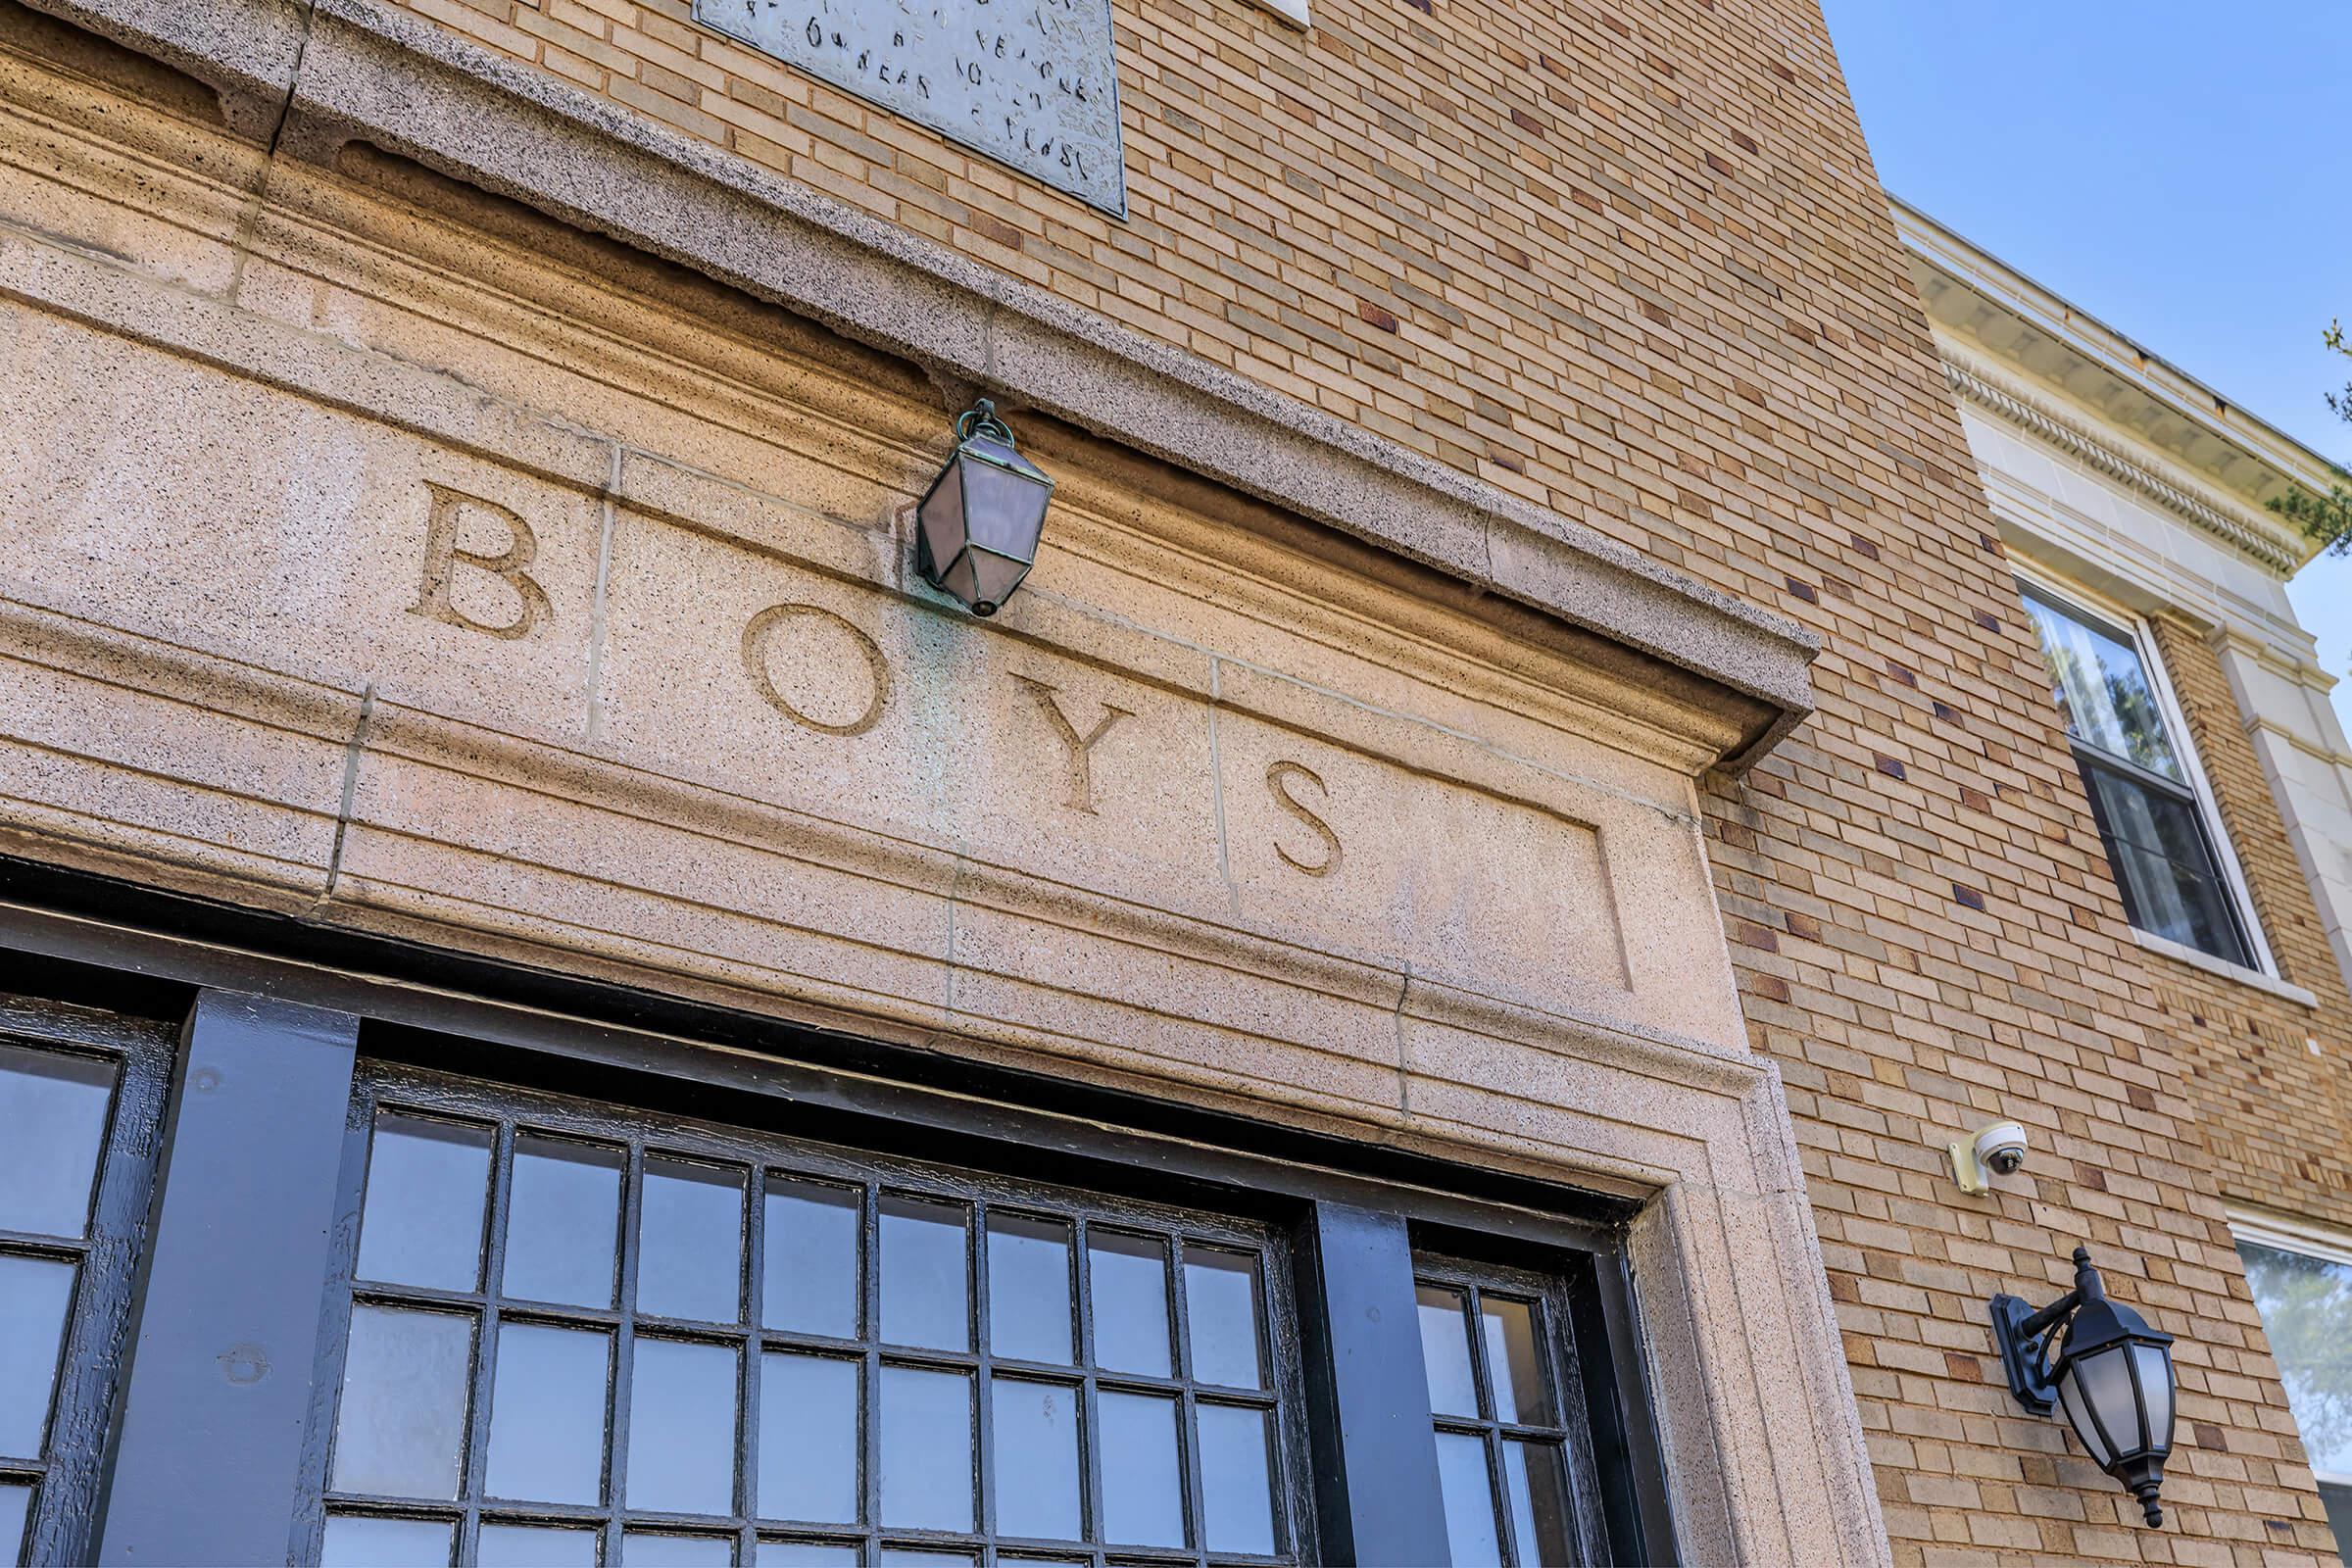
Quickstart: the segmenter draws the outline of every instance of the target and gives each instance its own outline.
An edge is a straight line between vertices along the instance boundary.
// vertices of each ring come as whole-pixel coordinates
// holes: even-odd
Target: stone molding
[[[1577,522],[850,208],[371,0],[30,0],[33,5],[196,76],[220,91],[231,126],[287,154],[330,167],[346,144],[363,141],[795,310],[859,342],[914,361],[951,385],[979,387],[1761,700],[1776,715],[1719,761],[1741,772],[1795,727],[1813,709],[1808,666],[1821,642],[1793,621],[1693,581]]]
[[[1997,375],[1946,350],[1942,359],[1947,382],[1956,394],[2168,509],[2282,579],[2297,570],[2301,562],[2258,525],[2231,514],[2234,509],[2218,497],[2178,484],[2091,433],[2082,422],[2054,411]]]

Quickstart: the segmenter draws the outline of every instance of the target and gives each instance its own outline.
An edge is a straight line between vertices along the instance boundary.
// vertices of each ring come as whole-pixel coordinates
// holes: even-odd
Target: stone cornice
[[[372,0],[33,0],[33,5],[205,80],[220,92],[230,124],[292,156],[330,166],[346,144],[363,141],[789,308],[859,342],[911,360],[951,384],[976,386],[1507,598],[1766,705],[1770,713],[1720,763],[1738,771],[1765,753],[1812,710],[1808,666],[1820,640],[1792,621],[1689,579],[1589,527],[1009,276]]]
[[[1939,331],[1957,331],[2023,372],[2068,390],[2067,394],[2180,463],[2199,477],[2250,507],[2294,488],[2323,493],[2347,479],[2338,466],[2092,315],[1900,200],[1889,200],[1898,233],[1912,255],[1928,313]],[[2279,536],[2306,563],[2320,547],[2289,530]]]
[[[1948,384],[1960,397],[2032,434],[2180,515],[2282,579],[2292,574],[2301,564],[2300,555],[2279,543],[2266,527],[2246,517],[2222,498],[2179,484],[2101,439],[2080,423],[1947,349],[1942,360]]]

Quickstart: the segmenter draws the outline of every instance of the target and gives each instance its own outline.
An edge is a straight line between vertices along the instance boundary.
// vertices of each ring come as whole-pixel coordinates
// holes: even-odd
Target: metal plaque
[[[1108,0],[695,0],[696,19],[879,106],[919,122],[1038,179],[1119,216],[1125,211],[1123,153]]]

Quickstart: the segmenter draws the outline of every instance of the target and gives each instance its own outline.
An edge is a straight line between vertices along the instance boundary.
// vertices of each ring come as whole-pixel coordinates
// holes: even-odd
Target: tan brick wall
[[[686,0],[409,0],[417,11],[679,127],[1585,521],[1823,633],[1819,714],[1755,774],[1711,796],[1718,882],[1756,1046],[1784,1064],[1897,1562],[1941,1565],[2087,1561],[2310,1565],[2330,1549],[2230,1249],[2190,1068],[2210,1049],[2169,1032],[2146,959],[2131,940],[1821,18],[1808,0],[1321,0],[1304,35],[1240,0],[1117,0],[1132,221],[1116,221],[688,24]],[[2164,1532],[2148,1532],[2051,1422],[2016,1410],[1990,1355],[1982,1303],[1994,1291],[2056,1294],[2072,1244],[2097,1248],[2116,1290],[2180,1337],[2183,1419]],[[1962,1198],[1944,1174],[1941,1144],[1999,1113],[2034,1127],[2034,1164],[1989,1199]]]
[[[2155,996],[2168,1029],[2184,1042],[2204,1139],[2224,1191],[2231,1200],[2352,1230],[2352,1000],[2216,653],[2197,629],[2172,617],[2155,622],[2157,641],[2281,975],[2319,998],[2316,1010],[2163,959]]]

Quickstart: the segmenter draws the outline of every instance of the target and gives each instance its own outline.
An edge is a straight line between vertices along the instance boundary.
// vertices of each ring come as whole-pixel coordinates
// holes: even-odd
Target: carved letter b
[[[525,638],[542,618],[552,617],[552,607],[546,592],[525,570],[535,560],[538,542],[532,530],[514,511],[426,480],[431,500],[420,594],[411,612],[503,639]],[[519,599],[518,612],[503,625],[475,620],[452,604],[454,571],[461,564],[501,577]],[[466,508],[497,517],[509,530],[511,546],[501,555],[485,556],[459,547],[459,527]]]

